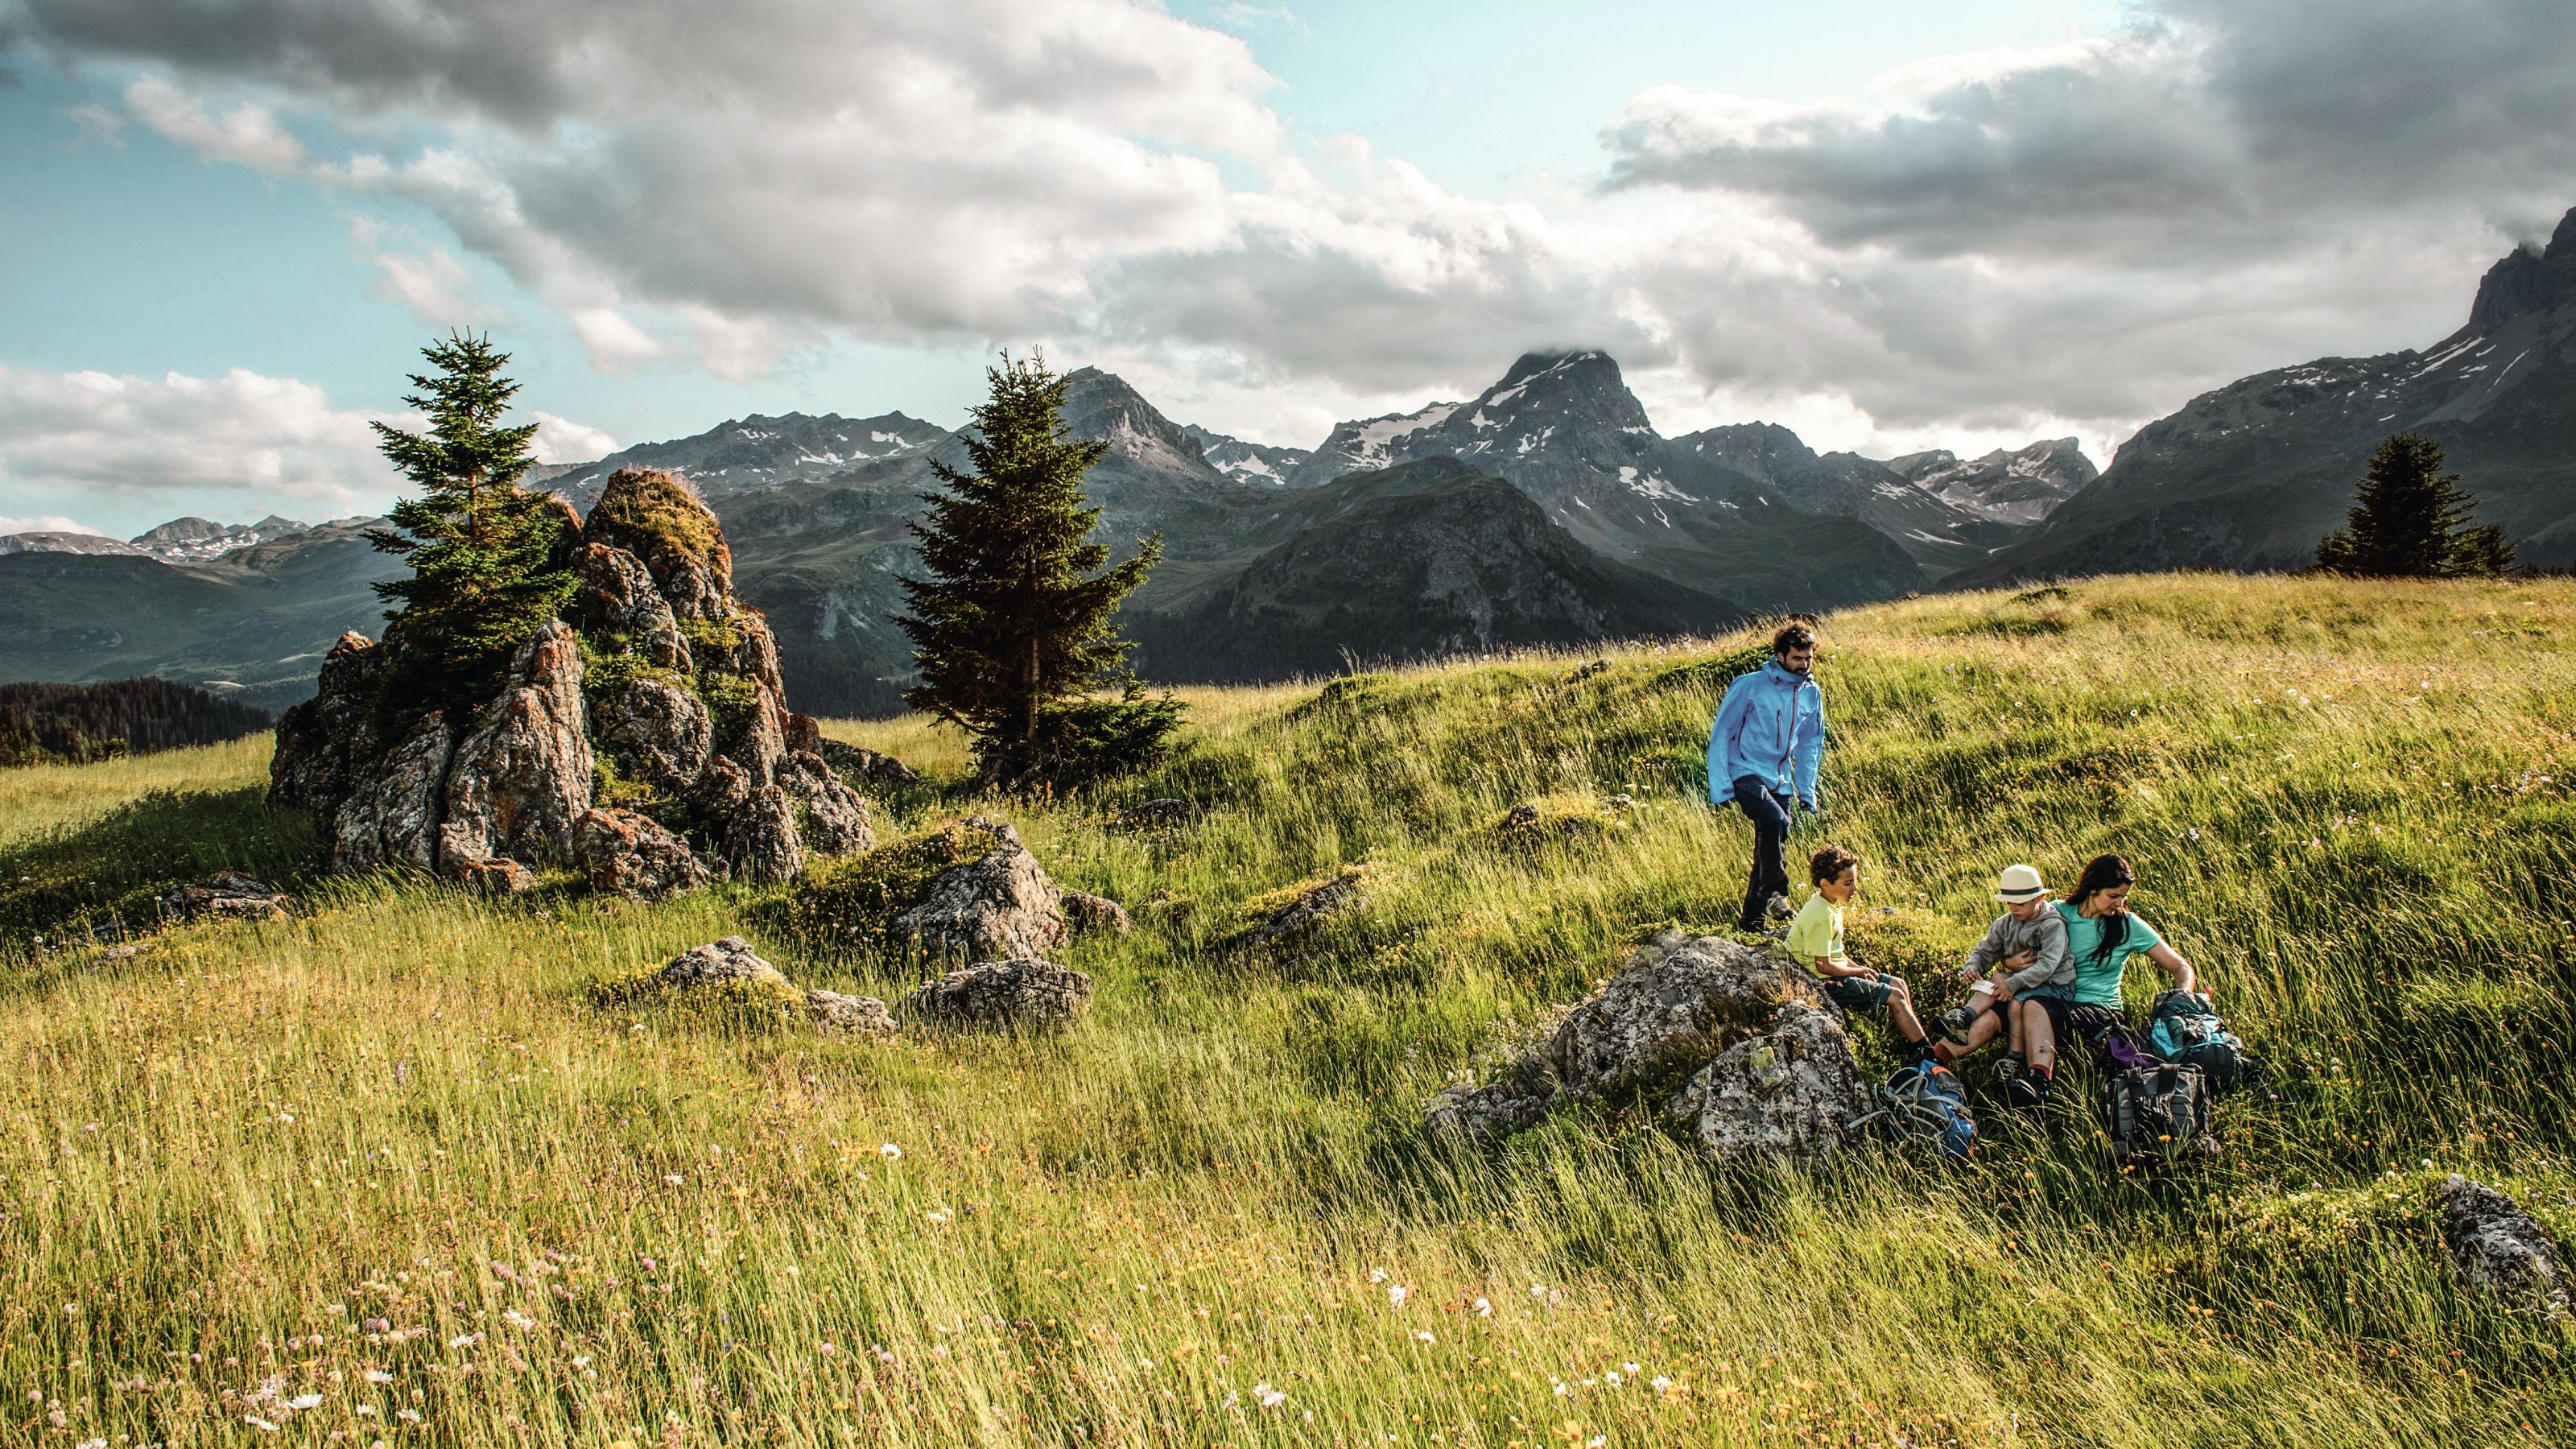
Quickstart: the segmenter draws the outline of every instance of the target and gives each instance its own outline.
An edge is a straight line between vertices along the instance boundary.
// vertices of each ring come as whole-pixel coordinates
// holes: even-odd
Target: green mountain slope
[[[2036,1120],[1988,1110],[1977,1159],[1949,1172],[1895,1159],[1815,1174],[1709,1170],[1627,1104],[1572,1113],[1484,1153],[1424,1141],[1422,1101],[1534,1036],[1662,924],[1705,928],[1729,914],[1749,844],[1742,819],[1699,803],[1698,757],[1710,709],[1751,639],[1615,651],[1603,673],[1542,656],[1280,687],[1193,690],[1190,748],[1156,776],[1044,803],[922,791],[879,812],[888,837],[970,809],[1006,814],[1063,883],[1127,901],[1139,928],[1065,953],[1100,989],[1091,1018],[1061,1036],[850,1043],[757,1015],[596,1002],[593,989],[745,929],[801,984],[894,997],[915,977],[871,958],[815,958],[759,934],[761,891],[730,886],[654,907],[556,893],[501,905],[398,879],[313,883],[310,828],[260,804],[261,752],[235,745],[0,778],[0,1297],[0,1378],[37,1441],[242,1442],[384,1433],[439,1443],[1774,1445],[2524,1445],[2576,1439],[2575,1327],[2506,1314],[2460,1284],[2436,1235],[2430,1187],[2456,1169],[2510,1190],[2563,1237],[2576,1230],[2576,945],[2556,883],[2576,872],[2576,584],[2395,585],[2181,576],[1913,600],[1826,619],[1829,831],[1865,858],[1853,951],[1940,999],[2001,863],[2027,858],[2061,881],[2102,848],[2139,863],[2138,910],[2172,937],[2275,1071],[2270,1089],[2224,1106],[2221,1156],[2173,1177],[2123,1176],[2090,1126],[2081,1073]],[[79,908],[229,863],[301,885],[295,920],[177,929],[138,955],[28,949]],[[1265,895],[1349,868],[1364,902],[1297,950],[1232,945]],[[836,732],[962,782],[962,742],[910,718]],[[1166,834],[1121,831],[1113,810],[1158,795],[1199,807]],[[1490,827],[1519,801],[1585,825],[1538,845]]]

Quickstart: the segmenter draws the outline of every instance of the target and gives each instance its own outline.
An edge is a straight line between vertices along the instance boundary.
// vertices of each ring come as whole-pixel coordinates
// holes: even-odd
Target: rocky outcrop
[[[347,794],[330,817],[334,865],[342,871],[366,871],[385,866],[403,866],[426,872],[435,870],[439,818],[455,737],[441,713],[433,712],[418,721],[392,750],[372,762],[352,761]]]
[[[1666,1104],[1666,1113],[1691,1141],[1716,1160],[1767,1159],[1803,1164],[1831,1157],[1855,1144],[1859,1135],[1853,1123],[1871,1110],[1871,1091],[1860,1075],[1843,1027],[1833,1014],[1800,1000],[1778,1007],[1760,1032],[1722,1051]]]
[[[342,634],[321,665],[315,697],[288,708],[278,720],[269,803],[311,810],[327,819],[353,789],[353,770],[372,753],[375,686],[384,655],[368,637],[352,631]]]
[[[742,937],[727,937],[683,951],[659,970],[655,979],[661,987],[680,990],[737,984],[770,990],[782,1003],[796,1003],[805,1017],[826,1030],[874,1038],[891,1037],[898,1027],[882,1000],[817,990],[799,992],[778,968],[758,955]]]
[[[692,656],[671,607],[656,588],[651,574],[632,552],[603,543],[589,543],[576,556],[581,585],[574,607],[585,628],[602,635],[621,635],[632,641],[637,652],[656,666],[689,674],[693,668]]]
[[[737,875],[756,882],[773,883],[792,879],[804,868],[805,852],[792,807],[783,788],[773,784],[753,788],[744,800],[715,825],[724,857]]]
[[[865,801],[836,775],[817,752],[797,751],[789,755],[779,773],[779,785],[802,811],[801,833],[806,843],[823,854],[851,854],[873,849],[876,842]]]
[[[644,783],[659,792],[675,796],[685,795],[695,784],[711,753],[712,731],[707,709],[683,679],[665,674],[637,677],[593,696],[590,722],[595,747],[623,778]]]
[[[1851,1140],[1850,1123],[1868,1109],[1868,1098],[1836,1014],[1817,1000],[1809,979],[1784,960],[1717,937],[1693,939],[1669,930],[1639,949],[1618,976],[1567,1015],[1546,1039],[1484,1087],[1454,1086],[1434,1098],[1425,1115],[1434,1135],[1469,1141],[1488,1141],[1532,1125],[1549,1113],[1576,1104],[1659,1099],[1675,1122],[1705,1150],[1723,1160],[1759,1154],[1801,1160],[1830,1154]]]
[[[705,883],[710,874],[681,838],[642,814],[620,809],[590,809],[576,822],[573,845],[577,862],[591,889],[646,900],[667,899]]]
[[[157,906],[164,918],[186,923],[202,919],[240,919],[259,920],[282,919],[287,913],[288,897],[259,880],[236,872],[222,871],[200,883],[179,885],[157,897]]]
[[[1087,1010],[1094,989],[1090,976],[1032,956],[956,969],[908,994],[901,1003],[906,1016],[943,1026],[1028,1031],[1066,1024]]]
[[[2505,1194],[2454,1173],[2436,1190],[2443,1214],[2443,1237],[2462,1279],[2521,1313],[2564,1314],[2571,1307],[2571,1281],[2563,1247],[2547,1229]]]
[[[814,721],[787,713],[775,639],[763,618],[731,596],[731,558],[716,518],[680,478],[629,468],[613,475],[587,521],[558,506],[562,540],[553,557],[577,582],[563,616],[543,621],[519,646],[490,694],[401,725],[428,684],[414,676],[399,617],[381,644],[347,634],[323,663],[317,696],[280,720],[270,798],[319,815],[342,870],[402,866],[498,892],[525,889],[544,868],[577,867],[597,889],[657,897],[692,888],[712,873],[691,851],[699,841],[733,874],[761,882],[793,878],[813,855],[867,851],[875,840],[865,801],[830,769]]]
[[[472,732],[458,745],[449,767],[438,849],[441,866],[453,876],[469,865],[504,858],[536,865],[571,865],[573,825],[588,807],[592,786],[593,755],[585,723],[580,654],[571,627],[559,619],[547,621],[516,653],[500,695],[482,709]]]
[[[934,879],[921,904],[895,918],[894,937],[926,958],[970,961],[1036,958],[1063,945],[1069,932],[1059,892],[1011,825],[976,816],[965,824],[990,832],[999,843],[979,860],[947,870]]]

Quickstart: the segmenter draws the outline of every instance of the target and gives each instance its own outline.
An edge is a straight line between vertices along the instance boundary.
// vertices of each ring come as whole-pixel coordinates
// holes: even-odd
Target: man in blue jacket
[[[1774,634],[1772,659],[1732,681],[1715,717],[1706,758],[1711,805],[1738,804],[1752,821],[1755,844],[1740,924],[1747,931],[1760,930],[1768,918],[1788,916],[1788,880],[1784,855],[1795,803],[1816,814],[1825,729],[1820,688],[1811,676],[1816,640],[1807,625],[1792,622]]]

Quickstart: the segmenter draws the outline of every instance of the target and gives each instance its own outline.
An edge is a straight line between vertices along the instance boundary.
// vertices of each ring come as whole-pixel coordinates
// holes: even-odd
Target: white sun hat
[[[2016,904],[2029,901],[2045,895],[2048,891],[2037,868],[2027,864],[2012,864],[2001,872],[1998,889],[1993,898],[1999,902]]]

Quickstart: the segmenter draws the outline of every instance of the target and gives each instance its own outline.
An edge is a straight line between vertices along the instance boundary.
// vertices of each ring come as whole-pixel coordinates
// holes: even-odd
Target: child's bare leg
[[[1908,986],[1903,978],[1890,975],[1886,980],[1891,989],[1887,1004],[1891,1019],[1903,1039],[1911,1043],[1922,1043],[1925,1039],[1925,1031],[1914,1011]]]
[[[2008,1003],[1977,1014],[1970,1025],[1964,1041],[1958,1049],[1960,1055],[1972,1054],[1989,1042],[2006,1027],[2005,1013],[2012,1009]],[[2012,1029],[2018,1035],[2017,1026]]]
[[[1996,1015],[2007,1022],[2009,1027],[2008,1051],[2013,1055],[2026,1057],[2024,1032],[2021,1013],[2022,1004],[2017,998],[1999,1005]]]

